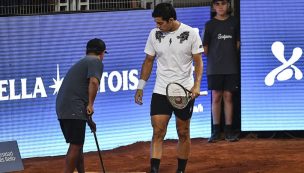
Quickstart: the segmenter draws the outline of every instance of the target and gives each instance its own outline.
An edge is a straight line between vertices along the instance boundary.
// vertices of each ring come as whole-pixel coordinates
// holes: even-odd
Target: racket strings
[[[177,108],[182,109],[185,107],[186,107],[186,106],[188,102],[187,97],[175,96],[169,96],[169,100],[172,105]]]
[[[187,94],[185,90],[181,87],[178,85],[172,84],[168,86],[168,92],[167,94],[169,102],[175,107],[179,109],[181,109],[185,108],[188,103],[189,99]]]

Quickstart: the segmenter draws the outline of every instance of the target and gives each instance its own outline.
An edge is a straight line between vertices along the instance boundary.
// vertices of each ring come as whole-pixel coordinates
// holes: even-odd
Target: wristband
[[[137,89],[139,89],[143,90],[146,84],[146,81],[142,79],[140,79],[138,84]]]

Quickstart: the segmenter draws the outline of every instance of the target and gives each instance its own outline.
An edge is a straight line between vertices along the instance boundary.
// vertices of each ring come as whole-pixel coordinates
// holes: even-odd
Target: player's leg
[[[212,90],[212,111],[213,125],[219,125],[221,120],[221,104],[223,95],[223,91],[217,90]]]
[[[176,123],[178,136],[177,153],[178,165],[177,172],[184,172],[186,167],[187,162],[190,152],[190,147],[191,143],[190,136],[190,119],[186,120],[182,120],[177,117],[176,118]]]
[[[81,147],[78,159],[78,162],[76,168],[78,172],[79,173],[85,173],[84,164],[83,149],[83,147]]]
[[[171,107],[172,107],[168,102],[166,96],[154,93],[152,96],[151,105],[150,116],[151,114],[151,123],[153,130],[153,134],[151,144],[151,158],[150,162],[151,166],[151,173],[157,173],[159,169],[160,161],[162,154],[162,148],[163,140],[166,134],[167,130],[167,126],[169,121],[171,117],[172,111],[173,111]]]
[[[160,159],[162,155],[162,148],[163,140],[165,136],[167,131],[167,127],[170,117],[171,116],[165,115],[154,115],[151,117],[151,121],[153,129],[153,133],[151,147],[151,158],[155,158]]]
[[[221,106],[223,94],[222,88],[223,90],[223,81],[224,79],[222,75],[209,75],[208,78],[208,87],[211,91],[212,89],[212,122],[213,120],[212,132],[211,136],[208,140],[208,142],[216,142],[220,140],[221,140],[220,132],[221,114]]]
[[[225,90],[227,91],[224,91],[223,95],[224,105],[225,121],[225,125],[232,125],[233,115],[233,102],[232,98],[233,94],[231,91]]]
[[[237,135],[234,134],[232,130],[233,118],[233,92],[237,90],[239,86],[239,79],[238,75],[226,75],[225,77],[224,92],[223,97],[224,103],[225,121],[225,136],[226,140],[231,142],[238,141]]]
[[[188,103],[188,106],[181,110],[175,109],[174,112],[176,116],[176,127],[179,140],[178,141],[177,150],[178,164],[177,173],[181,173],[185,172],[185,170],[188,159],[190,152],[191,139],[190,138],[190,120],[192,116],[194,103],[194,99]]]
[[[73,173],[75,169],[77,166],[80,155],[80,151],[82,147],[82,145],[76,144],[70,144],[68,151],[66,155],[66,160],[65,164],[64,173]],[[77,169],[78,171],[78,168]]]
[[[151,158],[150,162],[151,168],[151,173],[158,173],[160,163],[161,155],[162,157],[162,152],[163,140],[166,134],[168,122],[169,122],[170,116],[166,115],[154,115],[152,116],[151,117],[151,122],[153,129],[153,134],[151,144]]]
[[[67,143],[70,143],[69,148],[67,152],[66,157],[64,172],[67,173],[72,173],[77,167],[77,170],[82,171],[82,169],[84,173],[84,168],[82,152],[82,150],[84,142],[85,135],[86,121],[82,120],[77,120],[68,119],[64,120],[60,120],[60,125],[65,138]],[[82,159],[82,160],[78,160],[81,159]]]

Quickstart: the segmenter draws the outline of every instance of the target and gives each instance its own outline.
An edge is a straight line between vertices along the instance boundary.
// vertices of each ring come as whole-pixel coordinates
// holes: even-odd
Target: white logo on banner
[[[28,82],[27,78],[20,79],[20,82],[15,79],[4,80],[0,80],[0,101],[12,100],[29,99],[41,97],[48,97],[42,77],[36,77],[34,88],[29,87]],[[100,92],[105,92],[109,91],[114,92],[132,90],[136,90],[138,83],[138,69],[130,69],[132,70],[115,71],[107,72],[103,72],[102,78],[100,82]],[[60,69],[57,63],[57,71],[56,80],[54,77],[53,80],[54,84],[48,87],[54,89],[53,95],[57,95],[62,83],[64,78],[60,76]],[[20,87],[20,91],[15,89]],[[16,86],[20,84],[22,86]]]
[[[301,48],[297,47],[293,49],[293,52],[291,58],[287,61],[284,56],[284,54],[285,48],[283,43],[278,41],[277,41],[272,44],[272,45],[271,49],[273,54],[282,64],[282,65],[276,68],[269,73],[265,78],[265,83],[267,86],[271,86],[275,83],[275,78],[279,81],[285,81],[291,79],[294,74],[295,78],[295,79],[300,80],[303,78],[303,73],[294,65],[293,64],[298,61],[301,57],[303,52]]]
[[[28,82],[27,78],[20,79],[21,91],[15,89],[19,83],[16,85],[15,79],[5,80],[0,80],[0,101],[30,99],[41,97],[48,97],[47,93],[45,89],[43,79],[40,77],[36,77],[35,84],[34,88],[28,88]],[[138,74],[139,74],[137,69],[132,69],[130,70],[104,72],[100,81],[100,85],[99,92],[108,92],[106,91],[115,92],[131,90],[136,90],[138,83]],[[56,80],[54,77],[53,80],[54,84],[48,87],[54,89],[53,95],[57,95],[64,79],[64,77],[60,77],[60,68],[57,63],[57,69]],[[193,112],[203,112],[204,108],[202,104],[194,105]]]
[[[57,78],[55,79],[53,78],[54,85],[49,86],[49,87],[54,89],[53,95],[57,94],[60,88],[64,78],[60,78],[59,70],[59,66],[57,63]]]

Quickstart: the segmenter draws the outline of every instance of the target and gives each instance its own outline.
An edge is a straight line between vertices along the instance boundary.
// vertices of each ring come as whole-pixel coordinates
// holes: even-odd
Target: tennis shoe
[[[235,142],[239,141],[238,135],[231,132],[227,133],[225,135],[225,140],[231,142]]]
[[[151,169],[150,173],[158,173],[159,171],[158,172],[158,168],[154,167],[151,167]]]
[[[219,132],[213,132],[210,138],[208,139],[208,143],[214,143],[219,141],[222,140],[221,135]]]
[[[185,173],[185,171],[179,170],[177,170],[176,173]]]

